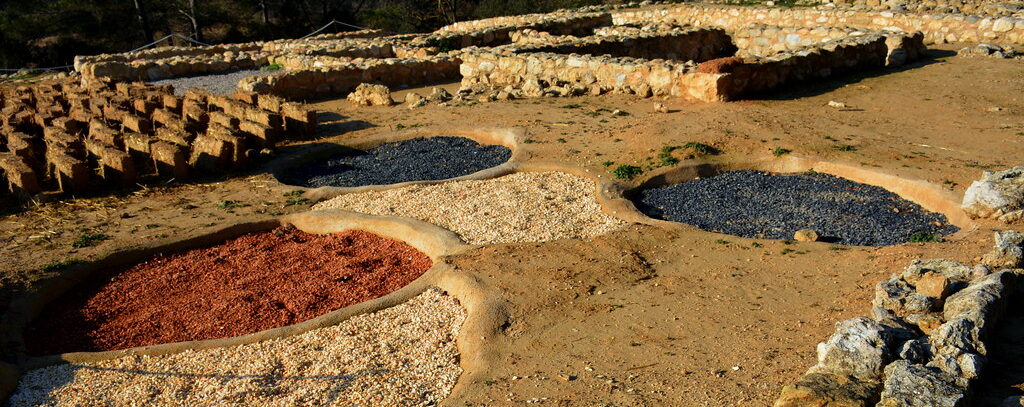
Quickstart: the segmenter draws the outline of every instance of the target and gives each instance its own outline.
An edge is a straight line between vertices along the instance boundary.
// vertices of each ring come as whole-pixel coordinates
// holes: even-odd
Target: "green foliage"
[[[84,233],[76,240],[72,244],[73,247],[78,248],[83,248],[93,246],[98,243],[102,241],[110,239],[108,235],[101,233]]]
[[[631,179],[643,173],[643,171],[640,167],[631,165],[620,165],[614,169],[613,173],[617,178],[622,179]]]
[[[912,243],[931,242],[939,242],[943,241],[942,237],[931,233],[925,232],[918,232],[911,235],[908,241]]]
[[[262,70],[268,72],[273,72],[281,70],[283,67],[283,65],[278,63],[274,63],[263,67]]]
[[[777,157],[788,154],[792,152],[792,150],[780,147],[776,147],[772,152],[773,155]]]
[[[82,261],[75,259],[68,259],[66,260],[55,261],[42,266],[40,269],[47,272],[58,271],[66,268]]]
[[[857,151],[858,147],[854,145],[838,145],[833,147],[834,150],[848,152],[853,151]]]
[[[696,142],[688,142],[682,146],[682,148],[689,149],[693,149],[701,154],[712,155],[716,155],[721,153],[721,150],[711,146],[702,143]]]

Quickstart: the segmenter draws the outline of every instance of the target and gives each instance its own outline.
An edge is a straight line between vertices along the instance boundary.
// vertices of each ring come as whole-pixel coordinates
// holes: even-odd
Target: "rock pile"
[[[994,251],[985,256],[985,264],[971,267],[952,261],[941,259],[915,261],[903,271],[877,284],[870,318],[861,317],[837,323],[834,335],[818,346],[818,362],[795,384],[785,387],[774,407],[818,406],[827,405],[895,407],[920,406],[966,406],[970,396],[970,384],[982,373],[986,363],[986,336],[1002,315],[1012,288],[1021,280],[1024,236],[1014,232],[998,232]],[[1012,267],[1000,271],[994,272],[992,267]]]
[[[389,106],[395,103],[391,96],[390,90],[387,86],[376,84],[361,83],[354,91],[348,95],[347,100],[359,105],[366,106]]]
[[[997,172],[984,171],[982,180],[975,181],[969,186],[965,193],[962,204],[963,210],[970,216],[974,218],[990,218],[1009,223],[1024,220],[1024,165]]]

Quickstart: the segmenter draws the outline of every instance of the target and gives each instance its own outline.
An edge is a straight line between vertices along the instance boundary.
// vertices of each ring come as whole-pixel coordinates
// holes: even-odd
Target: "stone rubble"
[[[1007,297],[1024,273],[1020,266],[1023,237],[1017,232],[996,232],[996,246],[993,252],[985,256],[985,264],[973,267],[944,259],[916,260],[908,267],[877,284],[870,318],[861,317],[837,323],[835,334],[825,342],[818,344],[818,362],[797,382],[784,388],[775,403],[776,407],[834,406],[921,407],[944,406],[955,407],[968,406],[971,383],[984,372],[987,350],[985,344],[987,332],[999,322],[1008,301]],[[1007,268],[993,273],[988,265]]]

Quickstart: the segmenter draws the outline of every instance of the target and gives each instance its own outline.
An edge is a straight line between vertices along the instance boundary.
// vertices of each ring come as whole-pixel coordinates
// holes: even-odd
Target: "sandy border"
[[[907,178],[850,164],[796,155],[788,155],[783,157],[766,157],[743,160],[686,160],[676,166],[657,169],[629,183],[613,183],[599,193],[599,202],[618,217],[627,221],[671,229],[692,231],[701,229],[680,223],[651,218],[641,212],[628,198],[644,189],[679,183],[702,177],[709,177],[724,171],[747,169],[785,173],[801,173],[809,170],[832,175],[860,183],[881,187],[903,198],[918,204],[927,210],[943,214],[951,224],[959,227],[960,231],[946,237],[954,240],[962,238],[979,227],[960,207],[961,198],[951,191],[926,180]],[[719,233],[703,231],[710,234],[723,235]]]
[[[292,336],[316,329],[335,325],[354,316],[373,312],[400,304],[432,287],[436,287],[455,297],[467,311],[467,317],[456,343],[460,353],[460,365],[464,371],[452,392],[461,391],[496,356],[483,344],[498,332],[507,319],[504,302],[498,293],[484,286],[471,276],[457,272],[445,262],[446,257],[469,249],[454,233],[430,224],[410,219],[366,215],[338,210],[326,210],[289,215],[275,220],[230,226],[213,233],[156,246],[124,250],[113,253],[100,260],[72,267],[63,275],[50,281],[34,293],[15,299],[0,325],[3,329],[0,338],[6,343],[14,345],[19,359],[17,367],[0,364],[0,400],[5,400],[17,385],[20,372],[62,363],[84,363],[135,355],[160,355],[252,343],[270,339]],[[236,337],[162,344],[101,352],[77,352],[35,357],[25,354],[21,333],[27,323],[39,313],[46,304],[103,269],[128,265],[158,253],[183,250],[211,245],[242,234],[273,229],[282,225],[290,225],[309,233],[333,233],[351,229],[359,229],[405,242],[428,255],[434,263],[428,271],[405,287],[382,297],[339,309],[304,322]]]
[[[323,201],[342,194],[391,189],[415,185],[430,185],[454,181],[490,179],[510,173],[518,163],[529,160],[533,154],[524,142],[527,132],[523,127],[506,128],[452,129],[445,130],[433,129],[414,129],[375,135],[349,141],[342,144],[314,144],[302,151],[293,152],[287,157],[271,162],[266,168],[279,184],[306,191],[305,196],[313,202]],[[355,187],[323,187],[313,188],[287,184],[280,180],[289,169],[351,149],[368,149],[384,143],[402,141],[420,137],[437,137],[448,136],[469,138],[483,145],[501,145],[510,149],[512,154],[508,161],[499,165],[462,176],[441,180],[413,181],[383,185],[371,185]]]

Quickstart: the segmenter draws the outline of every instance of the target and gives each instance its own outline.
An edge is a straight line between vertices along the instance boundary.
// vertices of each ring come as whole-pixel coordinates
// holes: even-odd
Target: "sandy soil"
[[[831,249],[828,244],[749,240],[695,230],[673,231],[638,225],[587,241],[564,240],[537,244],[509,244],[476,249],[451,260],[458,269],[500,289],[510,306],[511,324],[493,344],[501,356],[480,378],[445,403],[503,405],[537,399],[548,405],[627,405],[768,406],[783,385],[796,379],[814,362],[814,344],[825,339],[836,321],[867,314],[873,284],[918,258],[943,257],[968,263],[991,247],[991,223],[981,223],[979,230],[964,232],[943,243],[912,244],[883,248]],[[903,70],[802,87],[764,99],[711,105],[666,99],[671,114],[653,113],[654,100],[623,96],[523,100],[454,107],[355,107],[342,100],[321,102],[324,142],[336,142],[411,127],[525,126],[539,157],[607,171],[621,164],[648,166],[663,146],[702,141],[725,152],[720,159],[737,160],[766,157],[777,147],[945,185],[960,194],[982,171],[1016,165],[1024,154],[1024,66],[1019,61],[956,58],[946,50],[933,61]],[[170,187],[61,204],[45,204],[27,212],[0,218],[0,270],[5,278],[2,299],[60,271],[37,271],[44,264],[73,258],[86,261],[137,242],[200,234],[219,224],[266,218],[273,212],[305,210],[308,204],[286,206],[288,187],[275,184],[269,175],[258,174],[198,185]],[[75,249],[71,244],[86,231],[111,236],[91,247]],[[253,205],[229,210],[218,207],[226,199]],[[847,103],[847,110],[827,107],[830,100]],[[625,117],[609,114],[617,108],[631,113]]]

